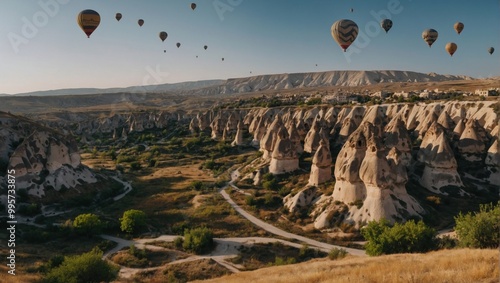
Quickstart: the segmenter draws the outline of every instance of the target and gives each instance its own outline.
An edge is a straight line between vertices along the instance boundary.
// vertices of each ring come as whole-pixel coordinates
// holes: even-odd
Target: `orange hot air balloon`
[[[197,6],[195,3],[191,3],[190,7],[191,7],[192,10],[195,10]]]
[[[159,33],[159,36],[163,43],[165,40],[166,38],[167,40],[168,34],[164,31],[163,31]]]
[[[141,26],[142,27],[144,23],[144,20],[143,19],[139,19],[138,22],[139,26]]]
[[[120,13],[116,13],[115,17],[117,21],[120,21],[122,17],[122,14]]]
[[[454,24],[454,28],[458,34],[460,34],[464,28],[464,24],[460,22],[458,22]]]
[[[92,34],[99,25],[100,21],[100,16],[96,11],[88,9],[83,11],[79,13],[77,17],[77,21],[80,27],[85,33],[89,38],[91,34]]]
[[[456,51],[457,49],[457,45],[455,43],[451,42],[449,43],[447,43],[445,47],[446,50],[452,57],[453,55]]]

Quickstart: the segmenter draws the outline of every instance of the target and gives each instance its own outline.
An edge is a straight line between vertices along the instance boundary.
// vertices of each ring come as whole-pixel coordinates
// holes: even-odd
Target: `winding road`
[[[290,239],[293,239],[301,241],[313,247],[319,248],[323,251],[328,252],[334,248],[340,248],[346,250],[350,254],[358,256],[366,256],[365,250],[344,247],[325,243],[299,235],[284,231],[270,224],[263,221],[252,215],[235,203],[225,189],[230,186],[238,190],[241,190],[234,185],[234,181],[238,178],[239,174],[237,170],[231,173],[231,180],[228,185],[221,189],[220,193],[224,198],[238,213],[251,222],[255,225],[273,234]]]

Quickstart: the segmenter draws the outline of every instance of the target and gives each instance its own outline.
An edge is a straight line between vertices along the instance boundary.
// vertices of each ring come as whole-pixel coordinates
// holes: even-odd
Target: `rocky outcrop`
[[[295,146],[288,137],[278,137],[276,144],[272,153],[272,156],[269,167],[269,172],[272,174],[282,174],[295,171],[299,169],[299,164],[298,155]]]
[[[495,139],[493,143],[489,148],[487,153],[485,162],[486,168],[490,173],[488,180],[491,184],[495,185],[500,186],[500,146],[499,139]]]
[[[452,150],[447,140],[444,128],[436,122],[432,124],[432,125],[426,133],[422,142],[418,155],[419,161],[424,163],[425,165],[422,177],[420,179],[420,184],[429,190],[436,193],[443,193],[440,189],[447,186],[462,187],[463,185],[460,177],[457,171],[457,163]]]
[[[331,180],[332,178],[331,165],[332,167],[332,158],[328,144],[323,141],[321,141],[320,145],[313,157],[310,176],[309,179],[309,185],[316,186],[324,183]]]

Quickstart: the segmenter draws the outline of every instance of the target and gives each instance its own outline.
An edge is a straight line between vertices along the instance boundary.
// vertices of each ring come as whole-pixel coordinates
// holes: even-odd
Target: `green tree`
[[[435,230],[427,226],[421,221],[415,224],[415,221],[411,220],[403,224],[396,223],[391,227],[386,219],[381,219],[383,220],[370,222],[361,232],[364,237],[368,242],[365,247],[367,254],[372,256],[384,254],[405,253],[411,253],[426,252],[435,248],[437,243]]]
[[[109,282],[116,279],[119,269],[102,259],[103,252],[97,248],[95,248],[91,251],[78,256],[65,257],[61,265],[50,270],[43,280],[44,283],[88,283]]]
[[[98,216],[94,214],[89,213],[87,214],[81,214],[77,216],[73,222],[73,226],[75,230],[77,233],[85,235],[89,237],[93,235],[95,235],[101,232],[103,225],[101,221]]]
[[[146,226],[146,220],[147,216],[144,212],[139,210],[131,209],[132,210],[128,210],[123,213],[123,217],[119,219],[121,224],[121,230],[128,233],[136,233],[142,228]]]
[[[493,204],[481,205],[479,212],[463,214],[461,212],[455,219],[456,225],[455,230],[459,239],[459,245],[464,247],[477,248],[498,248],[500,241],[500,201],[495,207]]]
[[[194,252],[197,254],[201,254],[207,252],[213,248],[213,234],[211,230],[205,227],[200,228],[195,228],[190,230],[186,229],[184,233],[184,237],[183,248],[190,251]]]

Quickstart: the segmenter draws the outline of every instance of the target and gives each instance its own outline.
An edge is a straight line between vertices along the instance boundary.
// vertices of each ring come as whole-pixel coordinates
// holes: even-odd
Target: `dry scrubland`
[[[362,283],[373,282],[395,283],[408,282],[431,282],[435,283],[442,282],[467,283],[476,282],[499,282],[500,277],[499,270],[499,250],[455,249],[457,250],[444,250],[422,254],[399,254],[376,257],[368,257],[364,258],[350,257],[336,261],[325,259],[291,265],[267,268],[232,275],[206,281],[194,281],[208,283],[235,283],[239,282],[266,283],[271,282],[275,283],[282,282],[286,283],[321,282],[358,282]]]

